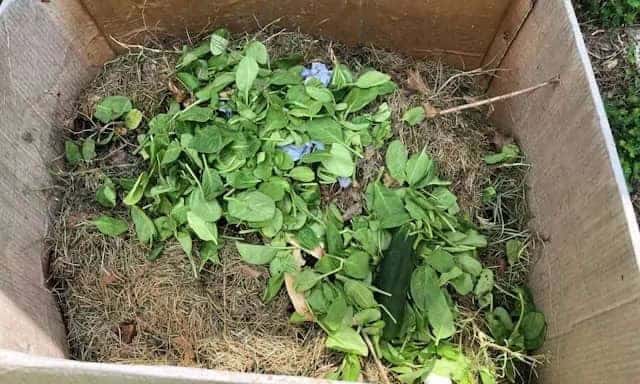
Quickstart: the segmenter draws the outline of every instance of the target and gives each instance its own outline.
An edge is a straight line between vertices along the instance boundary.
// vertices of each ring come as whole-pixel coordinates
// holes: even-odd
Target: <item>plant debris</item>
[[[234,38],[222,28],[201,43],[178,54],[162,50],[125,56],[115,67],[98,78],[79,108],[79,121],[65,145],[66,160],[73,170],[58,173],[67,186],[60,215],[52,234],[53,269],[75,356],[84,360],[168,363],[257,372],[318,376],[346,380],[394,380],[410,383],[440,376],[457,383],[523,381],[522,362],[532,367],[539,361],[526,353],[540,347],[547,327],[543,315],[537,311],[523,281],[531,241],[519,211],[506,211],[525,201],[525,194],[511,195],[514,180],[506,172],[526,166],[515,143],[504,145],[491,154],[488,137],[492,132],[479,110],[425,120],[432,111],[445,109],[476,93],[471,76],[446,71],[442,65],[422,63],[372,48],[354,50],[286,31]],[[413,261],[396,264],[406,271],[392,271],[388,258],[410,255]],[[127,64],[136,68],[137,81],[128,82]],[[148,71],[151,83],[145,89],[148,64],[161,69]],[[401,283],[385,274],[408,276]]]

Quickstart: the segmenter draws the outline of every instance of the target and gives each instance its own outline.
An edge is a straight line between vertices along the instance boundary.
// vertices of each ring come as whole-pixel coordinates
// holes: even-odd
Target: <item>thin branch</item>
[[[390,384],[390,381],[387,375],[387,373],[386,369],[378,357],[368,335],[363,333],[363,336],[364,340],[372,354],[374,361],[381,376],[382,382],[386,384]]]
[[[438,110],[429,105],[429,109],[425,108],[425,112],[427,113],[427,117],[432,118],[439,116],[460,112],[469,109],[471,109],[490,104],[532,92],[543,87],[559,83],[559,78],[557,77],[534,86],[506,94],[475,102],[442,110]]]

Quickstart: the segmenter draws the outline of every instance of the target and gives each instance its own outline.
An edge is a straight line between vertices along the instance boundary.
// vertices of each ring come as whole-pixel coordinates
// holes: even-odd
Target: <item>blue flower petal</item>
[[[340,186],[340,187],[344,189],[350,187],[352,182],[351,178],[347,177],[338,177],[338,179],[337,179]]]

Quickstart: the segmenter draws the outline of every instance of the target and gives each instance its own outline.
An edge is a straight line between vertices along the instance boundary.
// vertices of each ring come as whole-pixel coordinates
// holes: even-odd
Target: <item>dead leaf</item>
[[[413,69],[408,71],[407,81],[407,85],[409,89],[416,91],[424,95],[430,94],[430,90],[425,83],[422,77],[417,69]]]
[[[101,281],[104,286],[112,285],[113,284],[119,280],[119,278],[117,274],[105,268],[102,268],[102,277]]]
[[[264,274],[263,273],[257,270],[252,268],[249,266],[244,264],[240,264],[238,267],[241,272],[251,278],[256,279],[262,276]]]
[[[174,80],[169,80],[168,85],[170,92],[174,95],[176,102],[181,103],[186,99],[186,94],[182,88],[175,84]]]
[[[122,149],[115,149],[108,158],[107,161],[112,165],[120,165],[127,164],[128,162],[128,157],[127,152]]]
[[[134,321],[123,321],[116,327],[112,330],[118,335],[121,341],[126,344],[131,344],[137,333],[136,325]]]
[[[308,321],[313,321],[313,316],[305,300],[304,294],[295,290],[295,276],[289,273],[284,273],[284,280],[287,293],[296,312],[300,314]],[[301,250],[298,245],[293,251],[293,256],[299,267],[305,266],[305,261],[302,255]]]
[[[186,337],[182,336],[174,337],[173,341],[180,350],[182,352],[182,356],[181,360],[180,365],[185,366],[191,366],[195,361],[195,354],[193,345]]]
[[[614,58],[615,59],[611,59],[604,62],[603,65],[606,70],[611,70],[615,69],[618,65],[619,62],[618,59]]]
[[[432,105],[428,102],[424,102],[423,105],[424,111],[425,109],[425,114],[427,118],[433,118],[439,115],[440,114],[440,110]]]
[[[128,130],[124,125],[119,125],[114,128],[114,133],[118,136],[124,136],[127,134]]]

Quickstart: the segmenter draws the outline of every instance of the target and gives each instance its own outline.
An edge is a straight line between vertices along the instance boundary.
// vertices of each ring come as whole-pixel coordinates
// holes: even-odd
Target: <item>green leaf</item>
[[[128,231],[128,226],[127,222],[121,219],[111,217],[109,216],[103,215],[90,222],[102,233],[109,236],[116,237]]]
[[[362,109],[368,105],[378,97],[378,90],[375,88],[361,89],[363,88],[352,88],[347,95],[343,101],[347,106],[347,110],[350,112],[356,112]]]
[[[340,370],[341,374],[339,379],[344,381],[351,382],[355,382],[359,380],[361,373],[361,366],[359,357],[351,354],[347,354],[344,358]]]
[[[321,324],[325,326],[330,332],[334,332],[340,329],[343,325],[345,317],[348,315],[348,307],[343,295],[339,295],[329,306],[326,311],[327,315],[323,318]]]
[[[277,253],[278,249],[263,245],[256,245],[238,242],[236,242],[236,247],[240,255],[242,260],[250,264],[257,265],[263,265],[269,263],[273,260]]]
[[[415,107],[407,110],[403,115],[402,120],[406,122],[411,126],[419,125],[425,118],[425,112],[423,107]]]
[[[213,169],[210,169],[205,163],[205,169],[202,176],[202,189],[203,195],[206,200],[211,200],[220,195],[224,192],[224,185],[217,171]]]
[[[463,296],[468,294],[473,291],[473,281],[470,274],[464,273],[458,277],[457,277],[450,281],[451,285],[454,287],[458,294]]]
[[[487,293],[491,292],[493,288],[494,284],[494,275],[492,270],[485,268],[480,274],[474,290],[474,294],[478,297],[482,296]]]
[[[218,129],[213,127],[209,127],[198,131],[195,136],[189,144],[189,148],[201,153],[215,153],[219,152],[222,147],[222,137]]]
[[[125,116],[124,122],[127,129],[132,130],[136,129],[140,124],[142,120],[143,116],[143,115],[141,111],[137,109],[131,109]]]
[[[354,323],[361,326],[370,323],[377,321],[381,319],[382,315],[379,309],[375,308],[370,308],[361,311],[355,314],[353,318]]]
[[[175,236],[181,247],[187,256],[191,257],[192,253],[192,239],[190,234],[186,231],[180,231],[175,234]]]
[[[283,285],[284,281],[284,273],[279,274],[270,276],[264,293],[262,299],[266,303],[271,302],[277,295],[281,289]]]
[[[431,267],[423,265],[415,270],[412,276],[410,286],[411,296],[417,309],[426,314],[433,334],[437,341],[451,337],[455,332],[455,326],[452,312],[447,303],[446,297],[440,287],[437,275]]]
[[[319,101],[324,104],[331,104],[335,103],[334,97],[330,90],[324,87],[307,84],[305,88],[306,93],[313,99]]]
[[[481,384],[496,384],[496,379],[495,374],[494,374],[487,368],[481,368],[479,371],[479,375],[481,380]]]
[[[167,216],[161,216],[154,219],[153,218],[153,222],[158,233],[160,241],[165,241],[173,235],[176,230],[176,223],[171,217]]]
[[[329,117],[324,117],[308,121],[304,126],[305,130],[312,140],[321,142],[325,144],[342,143],[344,142],[342,126],[335,120]]]
[[[134,205],[130,209],[130,214],[134,223],[137,236],[140,242],[148,244],[152,242],[154,237],[156,234],[155,226],[153,222],[146,214],[143,210],[138,207]]]
[[[186,72],[178,72],[176,75],[177,79],[183,84],[185,88],[191,92],[192,92],[200,87],[200,82],[197,77],[190,73]]]
[[[146,172],[144,172],[139,175],[134,185],[127,195],[123,200],[124,204],[131,206],[137,204],[141,199],[147,186],[148,182],[148,176]]]
[[[344,261],[343,270],[346,275],[358,279],[364,279],[368,277],[371,271],[370,264],[370,258],[369,254],[363,251],[357,250],[353,250],[349,256]]]
[[[129,98],[122,96],[107,96],[98,103],[95,108],[94,117],[103,123],[108,123],[117,119],[132,109],[132,104]]]
[[[252,41],[246,45],[245,50],[245,55],[254,59],[258,64],[266,65],[269,59],[267,50],[266,46],[262,43],[258,41]]]
[[[108,208],[112,208],[116,206],[116,196],[117,198],[116,192],[112,184],[105,183],[98,188],[96,192],[96,201],[104,207]]]
[[[345,87],[353,82],[353,76],[351,72],[347,66],[343,64],[335,63],[334,67],[332,79],[330,85],[334,88],[339,90]]]
[[[307,225],[302,228],[296,235],[296,238],[300,244],[302,248],[307,249],[313,249],[320,244],[320,240],[315,233],[311,227]]]
[[[168,145],[162,157],[160,165],[162,166],[173,162],[178,159],[182,151],[182,147],[181,147],[180,143],[174,140]]]
[[[515,144],[508,144],[503,146],[500,152],[487,155],[484,157],[485,163],[490,165],[508,162],[513,162],[511,161],[517,160],[520,155],[520,151],[519,147]]]
[[[179,62],[176,67],[180,68],[188,65],[209,53],[209,43],[203,44],[186,52],[181,58]]]
[[[81,152],[82,150],[82,157],[85,161],[89,161],[96,157],[95,144],[95,140],[91,138],[88,138],[83,141]]]
[[[193,212],[187,212],[187,219],[189,226],[200,239],[206,241],[211,241],[217,244],[217,228],[215,223],[209,223],[204,220],[197,214]]]
[[[325,346],[330,349],[336,350],[341,352],[354,354],[366,357],[368,354],[368,348],[360,335],[350,327],[343,327],[336,332],[329,334],[326,341]]]
[[[506,253],[507,259],[510,265],[516,264],[519,260],[524,249],[522,241],[515,239],[511,239],[506,242]]]
[[[409,221],[410,217],[405,209],[401,198],[396,192],[389,189],[380,182],[376,181],[367,188],[368,192],[371,187],[371,193],[372,205],[370,209],[380,221],[381,227],[385,229],[398,227]]]
[[[208,201],[204,196],[203,191],[199,188],[195,188],[189,196],[188,205],[191,212],[197,215],[206,222],[216,222],[222,215],[222,210],[217,200],[213,199]]]
[[[280,201],[284,198],[286,190],[288,189],[289,185],[285,180],[275,178],[268,181],[262,183],[259,187],[259,191],[268,196],[275,201]]]
[[[210,38],[209,49],[212,55],[217,56],[225,53],[227,48],[229,44],[229,40],[220,34],[217,33],[213,33]]]
[[[82,159],[82,157],[79,146],[74,142],[68,139],[65,143],[65,155],[66,159],[69,164],[74,165],[78,164]]]
[[[409,185],[413,186],[419,183],[425,177],[430,174],[431,170],[433,166],[433,161],[429,158],[423,150],[418,154],[413,154],[409,159],[406,164],[406,175],[407,181]]]
[[[366,72],[359,77],[356,82],[354,86],[361,88],[370,88],[378,86],[385,83],[391,79],[389,75],[373,70]]]
[[[326,238],[327,252],[334,255],[339,253],[343,250],[344,246],[342,236],[340,230],[336,224],[333,220],[329,220],[326,225]]]
[[[361,309],[365,309],[375,307],[378,305],[374,297],[373,293],[367,285],[359,281],[348,279],[344,283],[344,291],[348,298]]]
[[[289,172],[289,176],[295,180],[303,182],[312,182],[315,178],[315,174],[311,168],[304,166],[298,166],[294,168]]]
[[[315,272],[311,269],[303,269],[302,271],[296,274],[295,279],[295,290],[298,292],[304,292],[309,290],[315,286],[315,285],[322,280],[323,276]]]
[[[235,76],[236,85],[239,91],[244,97],[244,101],[248,104],[248,95],[251,88],[258,74],[259,68],[258,64],[253,57],[245,56],[238,65]]]
[[[148,261],[154,261],[158,259],[163,253],[165,248],[165,244],[163,243],[159,243],[155,245],[154,246],[151,250],[145,257]]]
[[[456,256],[456,260],[457,264],[459,264],[462,269],[470,274],[475,277],[479,276],[482,270],[482,264],[475,258],[468,253],[462,253]]]
[[[229,199],[228,208],[228,213],[232,216],[238,219],[250,222],[262,222],[273,218],[275,214],[275,203],[271,198],[263,193],[256,191],[251,192],[243,192]]]
[[[335,143],[331,145],[330,153],[331,157],[320,162],[328,172],[336,176],[345,177],[351,177],[353,174],[355,166],[350,152],[345,145],[339,143]]]
[[[528,312],[524,317],[522,321],[521,327],[525,342],[525,348],[528,350],[534,350],[539,348],[542,346],[544,339],[546,327],[545,316],[540,312],[535,311],[533,312]]]
[[[177,119],[180,121],[206,122],[212,119],[214,111],[208,107],[202,107],[195,105],[193,105],[183,110],[177,115]]]
[[[396,180],[402,183],[406,180],[405,171],[408,155],[407,150],[403,143],[398,140],[393,140],[389,145],[386,154],[385,159],[386,165],[390,175]]]

